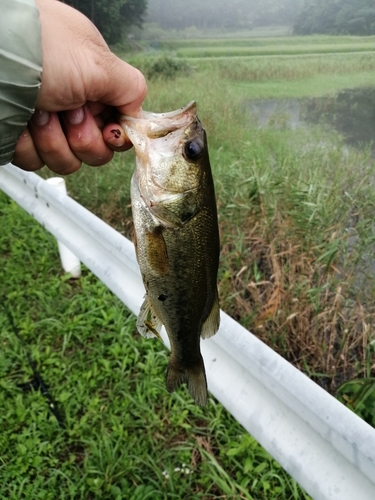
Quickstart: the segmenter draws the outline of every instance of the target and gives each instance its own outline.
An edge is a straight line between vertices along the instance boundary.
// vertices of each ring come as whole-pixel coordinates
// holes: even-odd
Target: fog
[[[304,0],[234,0],[230,2],[226,0],[148,0],[148,7],[145,21],[158,24],[161,28],[181,30],[193,27],[200,29],[208,28],[213,29],[221,28],[240,29],[250,29],[262,26],[280,25],[292,27],[295,17],[303,6]]]

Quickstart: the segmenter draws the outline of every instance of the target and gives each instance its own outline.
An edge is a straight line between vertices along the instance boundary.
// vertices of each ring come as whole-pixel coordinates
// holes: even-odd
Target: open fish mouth
[[[137,167],[134,175],[139,179],[140,190],[144,200],[148,200],[155,204],[174,194],[195,189],[199,181],[198,176],[194,175],[187,176],[182,170],[198,168],[186,161],[184,149],[190,138],[198,134],[203,135],[203,130],[196,114],[196,101],[190,101],[187,105],[171,112],[161,113],[142,111],[142,115],[138,118],[125,116],[120,117],[121,126],[134,146],[137,157]],[[182,175],[175,175],[179,169]],[[205,147],[202,142],[201,149]]]
[[[164,137],[172,132],[186,128],[196,119],[196,101],[190,101],[187,105],[171,112],[161,113],[142,111],[141,116],[137,118],[122,115],[120,118],[120,122],[131,140],[137,132],[146,135],[148,138],[153,139]]]

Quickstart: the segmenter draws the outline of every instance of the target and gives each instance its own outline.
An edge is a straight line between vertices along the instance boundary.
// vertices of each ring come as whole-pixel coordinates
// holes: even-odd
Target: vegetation
[[[191,72],[192,68],[186,61],[179,59],[172,58],[166,55],[155,58],[142,58],[139,62],[138,67],[145,76],[147,80],[152,80],[160,78],[164,80],[173,80],[176,76],[187,75]]]
[[[184,0],[148,0],[147,21],[156,24],[163,29],[183,30],[194,26],[197,29],[207,29],[220,28],[224,29],[233,28],[237,30],[261,26],[280,25],[291,25],[296,12],[302,5],[302,0],[267,0],[260,2],[253,0],[235,0],[229,3],[224,0],[190,0],[188,9]]]
[[[110,44],[121,42],[125,33],[129,34],[129,27],[134,26],[142,27],[144,19],[147,23],[145,32],[138,32],[138,36],[150,39],[162,39],[178,33],[189,38],[196,36],[203,37],[216,31],[223,33],[230,31],[238,33],[250,31],[261,27],[280,26],[286,27],[296,35],[314,34],[353,35],[367,36],[375,34],[375,8],[372,0],[286,0],[236,0],[229,3],[225,0],[190,0],[188,9],[185,0],[60,0],[80,10],[89,17]]]
[[[126,29],[134,25],[141,27],[144,14],[147,7],[147,0],[60,0],[72,6],[84,14],[94,23],[108,43],[113,44],[119,42],[122,38]]]
[[[278,56],[271,63],[261,59],[261,63],[272,64],[276,62],[281,65],[284,61],[278,57],[300,55],[313,56],[319,54],[331,54],[336,56],[340,53],[350,54],[357,53],[362,53],[362,58],[366,57],[368,52],[374,52],[375,37],[327,36],[314,36],[310,37],[300,36],[284,36],[279,38],[271,37],[247,37],[225,39],[221,38],[198,39],[171,39],[159,40],[153,52],[152,47],[147,46],[148,51],[160,55],[160,50],[177,57],[186,58],[201,58],[205,60],[220,57],[228,58],[228,56],[237,57]],[[344,58],[340,58],[340,62],[347,66]],[[299,63],[303,63],[303,59],[295,59]]]
[[[208,57],[184,59],[190,67],[190,74],[176,73],[171,84],[167,72],[151,82],[145,108],[160,111],[174,109],[194,98],[198,101],[199,115],[207,130],[216,185],[222,238],[222,253],[220,273],[220,294],[223,309],[334,395],[343,382],[362,377],[371,381],[374,376],[374,351],[370,346],[373,339],[371,332],[374,320],[372,275],[368,273],[371,260],[373,240],[374,197],[372,183],[374,164],[370,148],[362,146],[360,150],[348,148],[339,134],[322,123],[291,130],[286,110],[271,116],[269,127],[259,128],[255,117],[251,116],[252,103],[262,98],[307,98],[326,95],[328,100],[320,102],[322,116],[341,116],[333,104],[340,90],[374,84],[375,54],[366,52],[371,38],[353,39],[354,52],[341,55],[342,46],[349,45],[349,37],[314,37],[301,39],[300,55],[232,58],[212,57],[220,46],[218,41],[199,41]],[[101,203],[94,194],[111,181],[98,170],[78,173],[71,183],[72,194],[131,237],[131,224],[128,203],[128,179],[119,190],[120,179],[126,169],[122,162],[130,159],[123,156],[114,162],[112,172],[116,195],[108,199],[109,186],[104,189]],[[186,48],[193,51],[198,42],[170,41],[166,59]],[[249,41],[258,48],[267,47],[270,53],[275,53],[280,40],[259,39]],[[159,60],[155,56],[132,56],[127,59],[138,67]],[[356,103],[347,96],[351,109],[345,111],[341,121],[356,114]],[[326,47],[327,54],[308,55],[311,45]],[[373,413],[369,412],[365,418],[374,425]],[[231,51],[231,41],[227,40],[221,44]],[[311,107],[306,108],[309,115],[316,113]],[[366,404],[373,405],[371,392]],[[235,38],[233,47],[239,46]],[[302,101],[298,101],[302,113]]]
[[[204,409],[193,404],[187,392],[180,391],[172,396],[166,392],[164,376],[168,359],[167,351],[156,341],[145,341],[136,333],[134,316],[85,268],[81,279],[73,280],[61,272],[55,239],[16,204],[0,192],[0,214],[2,229],[0,236],[0,263],[1,275],[0,318],[1,341],[0,360],[0,498],[6,500],[112,499],[117,500],[207,499],[212,498],[297,500],[309,498],[257,442],[212,398]],[[59,412],[59,422],[52,414],[38,384],[41,376]],[[36,366],[39,378],[34,377],[25,353],[30,355]],[[12,322],[19,332],[22,344],[15,335]]]
[[[218,205],[222,249],[219,282],[221,306],[229,314],[375,427],[374,271],[373,264],[375,197],[373,185],[375,163],[370,142],[353,148],[346,141],[347,137],[328,125],[327,117],[338,122],[353,118],[357,104],[341,90],[374,85],[375,54],[367,49],[373,38],[300,37],[294,55],[279,55],[280,39],[248,39],[249,47],[267,48],[268,56],[226,57],[217,50],[240,48],[240,39],[167,41],[162,52],[149,48],[147,54],[119,54],[137,66],[150,71],[149,92],[144,108],[159,112],[176,109],[195,98],[201,120],[207,131]],[[168,356],[159,343],[142,339],[135,332],[135,319],[86,269],[80,281],[61,275],[54,240],[4,195],[0,197],[2,231],[0,235],[1,303],[10,312],[25,344],[65,419],[65,429],[59,427],[39,391],[22,392],[31,374],[23,348],[14,336],[8,317],[0,306],[0,328],[3,333],[0,360],[1,437],[0,442],[0,498],[138,499],[189,498],[251,498],[256,500],[308,498],[269,455],[245,432],[212,397],[206,409],[195,407],[184,390],[168,396],[163,380]],[[97,169],[84,167],[67,179],[70,195],[131,239],[132,235],[129,189],[134,160],[132,152],[117,155],[108,167]],[[260,128],[254,106],[265,98],[296,103],[311,119],[318,111],[309,104],[321,106],[320,121],[305,120],[302,127],[291,128],[288,108],[270,113],[267,125]],[[352,111],[339,115],[340,95],[348,101]],[[195,55],[196,46],[203,47],[206,57]],[[343,46],[354,48],[349,54],[342,51]],[[309,47],[325,47],[319,54]]]
[[[316,33],[336,35],[339,34],[364,35],[371,35],[375,34],[375,9],[374,2],[370,0],[308,0],[304,5],[296,17],[294,23],[294,33],[303,35]]]

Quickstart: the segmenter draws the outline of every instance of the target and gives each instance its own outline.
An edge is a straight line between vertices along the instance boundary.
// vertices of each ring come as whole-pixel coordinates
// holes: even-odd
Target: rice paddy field
[[[336,37],[332,40],[333,37],[324,36],[294,37],[270,38],[266,37],[246,39],[242,38],[232,38],[224,43],[222,39],[207,39],[171,41],[159,41],[158,45],[158,49],[166,50],[174,52],[177,57],[196,58],[209,58],[241,56],[241,57],[268,56],[278,56],[341,53],[370,52],[374,52],[375,37],[352,37],[346,36]]]
[[[145,72],[150,90],[143,108],[154,111],[171,111],[194,99],[207,132],[216,190],[221,238],[221,258],[218,278],[221,308],[372,425],[375,425],[374,248],[375,191],[371,120],[375,90],[375,37],[238,37],[215,39],[145,41],[138,53],[118,51],[119,55]],[[81,280],[71,280],[60,271],[54,239],[10,200],[0,193],[0,275],[1,291],[0,416],[0,499],[209,499],[306,499],[310,498],[212,396],[206,408],[195,407],[184,389],[170,396],[165,390],[164,376],[168,355],[159,343],[142,339],[135,331],[135,318],[85,269]],[[129,189],[134,163],[134,152],[118,154],[108,166],[95,169],[84,166],[66,180],[70,195],[131,239],[133,234]],[[61,414],[61,423],[50,413],[41,391],[26,384],[33,376],[25,352],[31,355]],[[18,329],[23,345],[14,336],[12,321]],[[45,168],[40,175],[52,176]]]

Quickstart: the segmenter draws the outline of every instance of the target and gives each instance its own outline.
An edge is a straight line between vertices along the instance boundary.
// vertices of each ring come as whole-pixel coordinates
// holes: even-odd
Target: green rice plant
[[[190,58],[230,57],[257,56],[280,56],[306,54],[322,54],[341,53],[366,52],[373,53],[374,49],[374,45],[372,41],[358,45],[354,45],[350,43],[339,45],[324,44],[310,45],[285,45],[281,43],[271,46],[254,46],[236,47],[229,44],[217,47],[213,47],[207,48],[203,46],[194,48],[179,48],[176,53],[177,57]]]
[[[179,49],[198,49],[202,48],[207,49],[222,49],[224,45],[236,48],[257,47],[270,47],[276,48],[280,46],[307,47],[307,51],[311,47],[319,46],[330,47],[334,50],[343,46],[358,47],[367,46],[373,44],[375,40],[374,36],[361,37],[359,36],[335,36],[323,35],[301,36],[263,37],[249,36],[249,32],[240,36],[229,36],[227,37],[220,35],[213,37],[206,37],[185,39],[177,37],[173,39],[159,40],[158,45],[159,49],[172,51]]]
[[[358,71],[365,72],[370,72],[375,70],[375,54],[345,54],[345,56],[336,53],[331,55],[317,56],[307,56],[259,58],[245,58],[235,59],[227,58],[221,61],[206,62],[212,69],[220,67],[220,74],[222,78],[226,78],[235,81],[247,81],[251,82],[258,81],[281,80],[294,80],[310,78],[319,75],[340,75]]]

